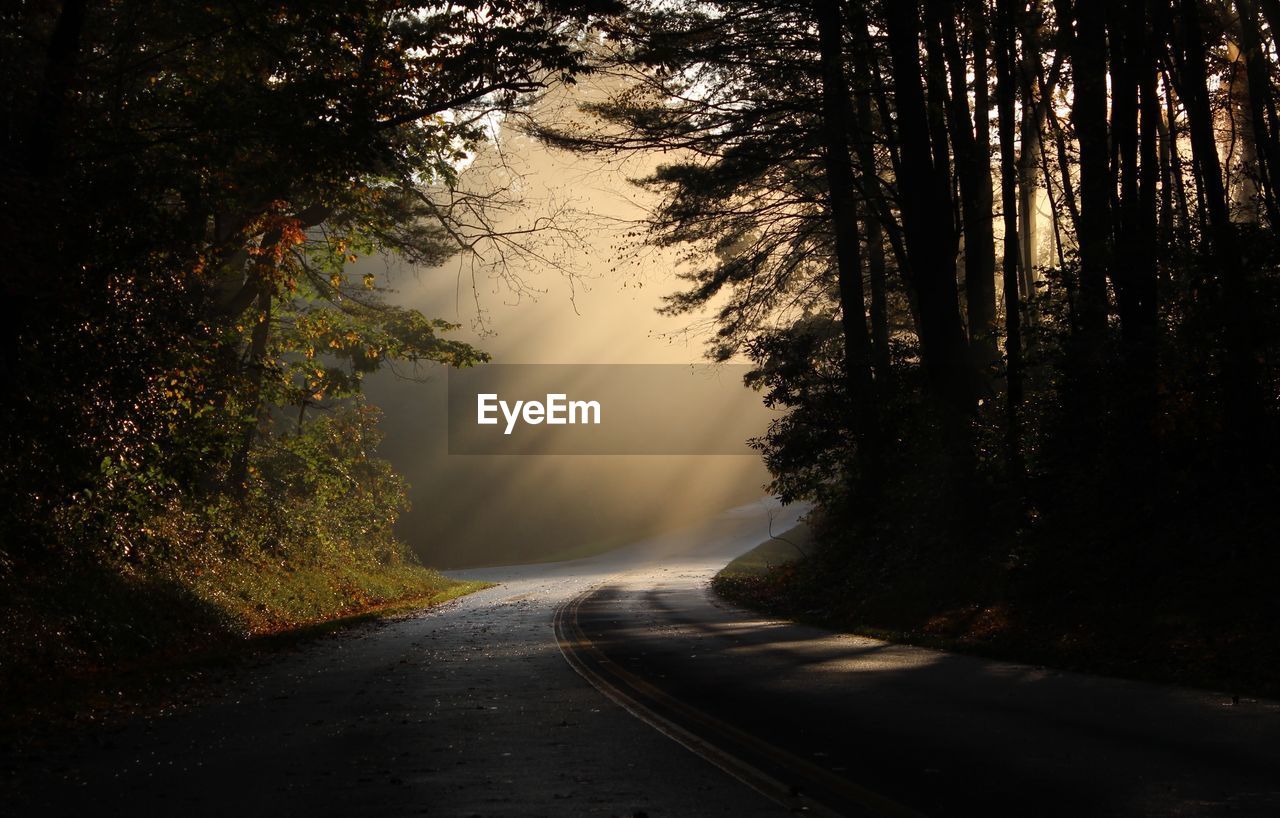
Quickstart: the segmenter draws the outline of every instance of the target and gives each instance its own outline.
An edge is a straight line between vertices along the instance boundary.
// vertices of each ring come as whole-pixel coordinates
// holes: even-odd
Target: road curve
[[[1280,816],[1280,702],[1232,698],[1199,691],[1082,675],[945,653],[768,620],[725,604],[707,588],[713,569],[693,561],[630,571],[586,592],[564,609],[561,628],[569,634],[569,648],[605,688],[678,735],[684,730],[767,778],[763,792],[800,793],[837,814],[963,816]]]
[[[706,523],[578,562],[459,571],[459,576],[503,583],[438,609],[328,637],[238,671],[215,699],[111,729],[47,735],[0,752],[1,815],[362,816],[770,816],[799,810],[817,815],[1280,815],[1280,704],[1086,676],[929,651],[761,619],[716,600],[706,588],[711,574],[733,557],[793,523],[798,512],[761,504],[732,510]]]
[[[337,634],[236,671],[212,700],[112,728],[43,735],[0,750],[0,816],[410,816],[766,816],[786,814],[778,805],[636,719],[591,688],[563,658],[551,627],[556,608],[610,577],[686,559],[708,569],[732,558],[793,523],[799,512],[761,503],[729,511],[705,523],[587,560],[458,572],[462,576],[503,583],[434,610]]]

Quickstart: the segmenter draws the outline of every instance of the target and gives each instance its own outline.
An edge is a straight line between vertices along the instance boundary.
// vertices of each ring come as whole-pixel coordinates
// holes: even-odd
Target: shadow
[[[1280,705],[1266,702],[1231,708],[1229,698],[1197,691],[1050,670],[833,633],[820,628],[767,621],[755,614],[710,603],[704,588],[687,580],[654,587],[606,586],[581,605],[578,622],[604,656],[682,702],[854,782],[931,815],[1245,815],[1277,815],[1280,793],[1275,773],[1280,767]]]

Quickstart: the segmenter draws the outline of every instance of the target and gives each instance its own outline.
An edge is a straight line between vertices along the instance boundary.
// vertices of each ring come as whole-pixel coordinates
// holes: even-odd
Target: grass
[[[17,730],[47,722],[94,721],[139,709],[162,708],[186,695],[194,684],[250,656],[296,645],[310,638],[370,621],[435,606],[489,586],[485,583],[456,581],[415,563],[291,567],[277,563],[230,561],[145,574],[86,569],[28,581],[12,589],[0,612],[0,686],[6,693],[0,728]]]
[[[483,583],[454,581],[433,570],[411,563],[388,565],[283,568],[269,565],[230,563],[216,571],[203,573],[190,584],[196,598],[219,609],[230,621],[234,630],[250,636],[269,634],[382,608],[407,604],[425,607],[447,601],[488,586]]]
[[[1261,614],[1265,607],[1251,595],[1238,592],[1237,599],[1203,582],[1187,589],[1169,583],[1118,588],[1079,582],[1074,578],[1041,577],[1034,582],[962,563],[916,566],[915,570],[877,574],[874,580],[861,578],[858,564],[825,561],[816,545],[805,558],[795,558],[795,549],[771,539],[729,564],[713,578],[713,590],[730,602],[777,617],[889,641],[1075,671],[1196,687],[1239,695],[1280,696],[1280,656],[1274,620]],[[807,532],[792,530],[783,536],[813,545]],[[1225,582],[1226,587],[1248,588],[1243,581]]]
[[[742,579],[764,576],[774,567],[788,565],[806,556],[813,542],[813,536],[806,525],[800,524],[779,535],[775,536],[735,559],[717,574],[717,579]]]

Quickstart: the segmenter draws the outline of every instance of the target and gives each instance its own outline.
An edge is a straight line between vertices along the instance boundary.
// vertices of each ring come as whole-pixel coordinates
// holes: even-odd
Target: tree
[[[5,12],[3,71],[7,118],[0,153],[5,171],[3,237],[26,282],[10,281],[3,372],[11,387],[0,407],[4,428],[5,550],[33,554],[62,548],[47,523],[64,509],[102,505],[108,481],[143,505],[178,492],[242,486],[254,441],[276,402],[310,402],[352,394],[362,373],[392,357],[464,365],[483,359],[476,350],[438,338],[450,325],[381,306],[363,282],[350,282],[342,266],[359,253],[398,252],[415,261],[437,261],[481,241],[483,196],[460,189],[457,170],[484,137],[487,121],[582,67],[589,17],[612,10],[612,3],[403,3],[385,0],[164,5],[142,0],[99,6],[68,0],[60,4],[26,4]]]
[[[853,427],[862,475],[872,482],[878,478],[880,434],[877,420],[867,330],[855,178],[849,143],[850,134],[854,129],[851,119],[853,105],[844,71],[844,25],[839,4],[833,0],[815,0],[814,7],[818,26],[821,69],[823,156],[832,233],[835,246],[835,259],[844,342],[845,387],[852,407]]]
[[[919,307],[919,333],[924,370],[938,401],[947,440],[959,452],[967,451],[970,439],[967,427],[976,399],[975,378],[960,315],[956,279],[956,232],[951,185],[949,150],[944,129],[931,124],[930,103],[936,111],[945,101],[927,98],[919,69],[920,32],[914,3],[887,3],[885,9],[887,45],[891,62],[900,163],[896,171],[908,273]]]

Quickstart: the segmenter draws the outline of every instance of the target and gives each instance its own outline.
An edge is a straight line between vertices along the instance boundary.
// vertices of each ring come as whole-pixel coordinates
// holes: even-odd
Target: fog
[[[661,296],[679,288],[677,253],[637,247],[635,220],[654,198],[626,180],[646,170],[638,160],[617,165],[550,150],[523,135],[502,132],[496,149],[481,156],[464,174],[463,184],[476,189],[511,188],[524,200],[496,221],[501,229],[525,228],[551,213],[569,233],[541,233],[523,255],[509,250],[505,267],[485,266],[496,259],[494,247],[481,247],[483,261],[466,255],[437,268],[416,268],[395,260],[361,260],[358,272],[374,272],[389,290],[388,300],[465,326],[451,336],[477,345],[502,364],[702,364],[705,336],[697,329],[706,317],[658,315]],[[398,534],[429,564],[445,568],[566,558],[621,544],[763,497],[767,473],[755,455],[448,455],[446,371],[438,366],[411,373],[382,371],[365,382],[368,400],[384,410],[382,455],[409,481],[412,509],[398,522]],[[714,425],[714,408],[693,421]]]

